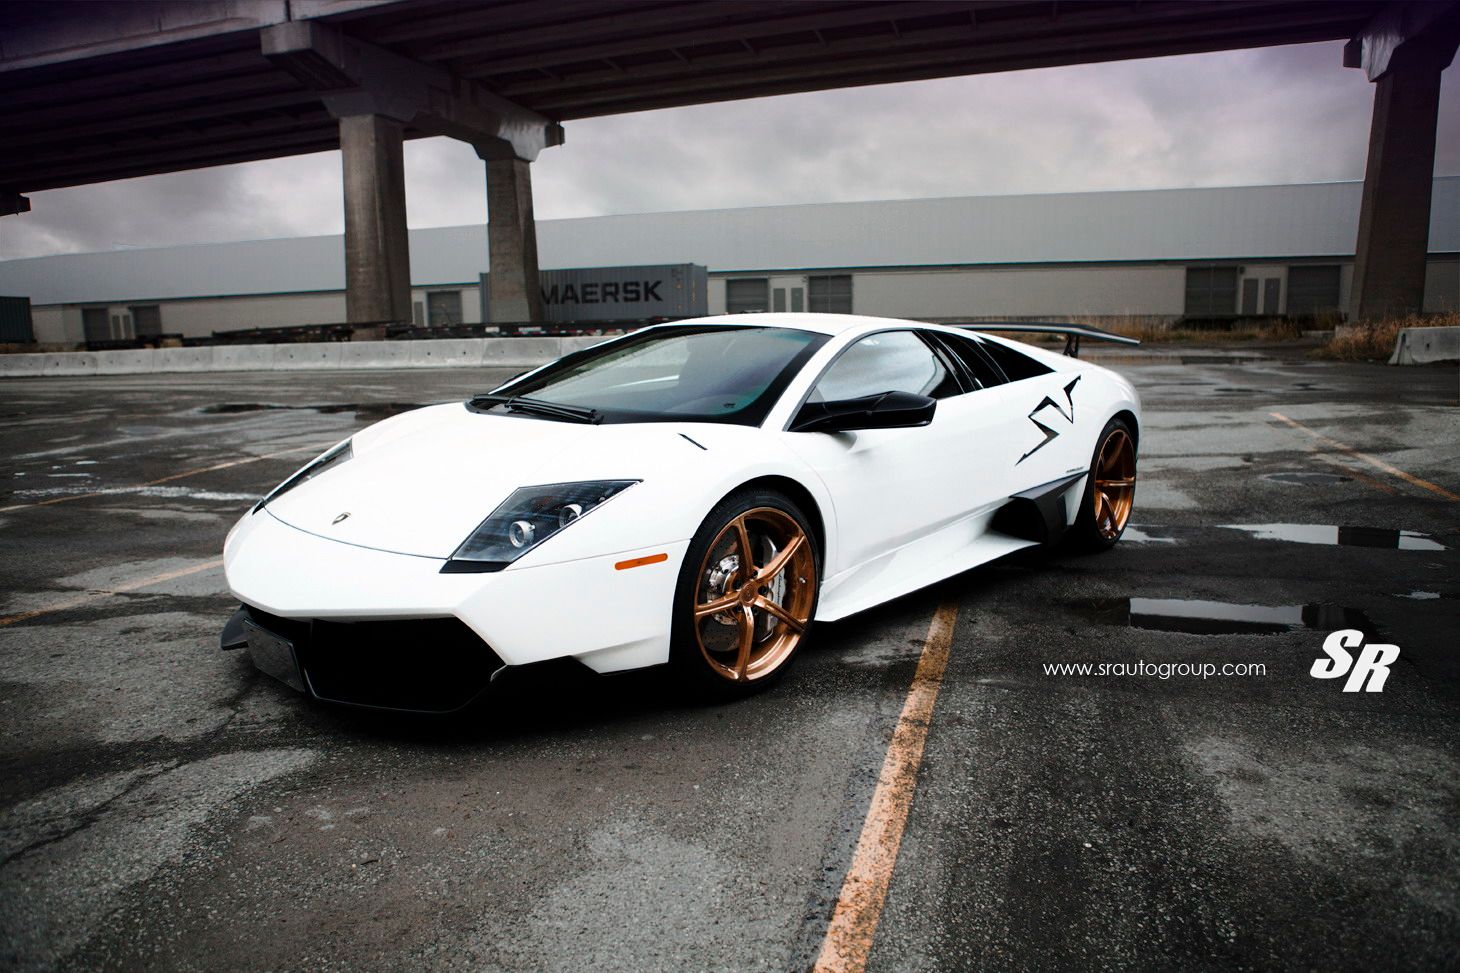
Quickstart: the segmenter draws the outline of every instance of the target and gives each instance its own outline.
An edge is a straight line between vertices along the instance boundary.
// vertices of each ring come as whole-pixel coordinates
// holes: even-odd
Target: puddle
[[[1147,630],[1204,635],[1245,634],[1277,634],[1306,629],[1329,631],[1351,627],[1372,635],[1377,629],[1361,610],[1322,603],[1302,605],[1268,606],[1184,599],[1118,598],[1083,603],[1097,621]]]
[[[1246,395],[1255,394],[1255,389],[1239,387],[1217,387],[1213,389],[1218,394],[1241,395]]]
[[[1352,478],[1336,474],[1317,472],[1285,472],[1261,475],[1263,480],[1287,484],[1316,486],[1352,482]]]
[[[425,404],[415,403],[314,404],[242,403],[221,403],[203,407],[198,410],[201,414],[216,415],[230,415],[254,412],[279,410],[290,411],[310,411],[321,414],[354,413],[358,420],[376,421],[419,408],[423,408]]]
[[[1225,529],[1239,530],[1251,534],[1254,539],[1287,541],[1294,543],[1423,551],[1447,551],[1446,546],[1419,532],[1379,528],[1347,526],[1288,524],[1260,524],[1256,525],[1219,525]]]
[[[1180,543],[1175,537],[1163,536],[1152,531],[1160,531],[1164,528],[1147,526],[1129,525],[1121,536],[1121,542],[1164,544],[1175,544]]]
[[[1259,362],[1276,362],[1277,360],[1270,357],[1246,355],[1183,355],[1178,357],[1183,365],[1222,364],[1241,364]]]

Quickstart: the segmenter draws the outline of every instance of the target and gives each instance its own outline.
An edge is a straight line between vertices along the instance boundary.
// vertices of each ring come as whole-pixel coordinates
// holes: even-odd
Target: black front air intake
[[[248,614],[255,624],[292,642],[309,693],[324,701],[367,707],[433,713],[451,712],[467,706],[485,690],[493,674],[505,665],[494,651],[464,623],[454,618],[395,621],[303,620],[285,619],[249,607]]]

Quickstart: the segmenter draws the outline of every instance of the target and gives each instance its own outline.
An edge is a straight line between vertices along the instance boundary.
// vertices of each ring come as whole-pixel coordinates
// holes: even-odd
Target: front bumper
[[[469,628],[456,619],[345,622],[285,619],[245,605],[229,621],[222,640],[224,648],[246,647],[258,669],[297,690],[322,701],[362,707],[426,713],[449,713],[465,708],[482,695],[504,664]]]
[[[497,573],[442,574],[442,559],[390,553],[337,542],[290,527],[265,510],[246,516],[230,537],[225,549],[225,572],[231,592],[256,613],[290,624],[320,625],[436,621],[458,624],[475,635],[482,648],[503,665],[520,665],[571,657],[600,673],[657,665],[668,660],[671,606],[687,540],[553,564],[513,566]],[[394,632],[401,664],[411,664],[416,638]],[[626,570],[615,569],[620,562],[665,552],[667,560]]]

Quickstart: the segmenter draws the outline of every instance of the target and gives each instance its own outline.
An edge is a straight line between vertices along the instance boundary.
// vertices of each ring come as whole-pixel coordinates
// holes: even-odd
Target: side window
[[[937,337],[974,377],[980,388],[987,388],[1005,383],[1005,377],[995,367],[973,339],[962,335],[938,332]]]
[[[923,340],[911,331],[892,331],[868,335],[847,349],[818,381],[807,401],[818,402],[856,398],[892,391],[902,391],[925,395],[938,399],[960,394],[962,390],[957,379]]]
[[[979,345],[995,360],[1010,382],[1014,382],[1050,373],[1053,369],[1034,359],[994,341],[985,341]]]

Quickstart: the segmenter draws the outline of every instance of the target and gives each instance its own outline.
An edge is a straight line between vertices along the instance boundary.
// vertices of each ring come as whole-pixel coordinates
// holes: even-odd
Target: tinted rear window
[[[1053,372],[1052,368],[1026,355],[993,341],[984,341],[979,344],[994,360],[1011,382],[1035,377]]]
[[[935,336],[964,366],[973,376],[981,388],[993,387],[1004,383],[1005,379],[1002,373],[995,368],[988,357],[980,352],[980,346],[971,338],[962,335],[937,332]]]

